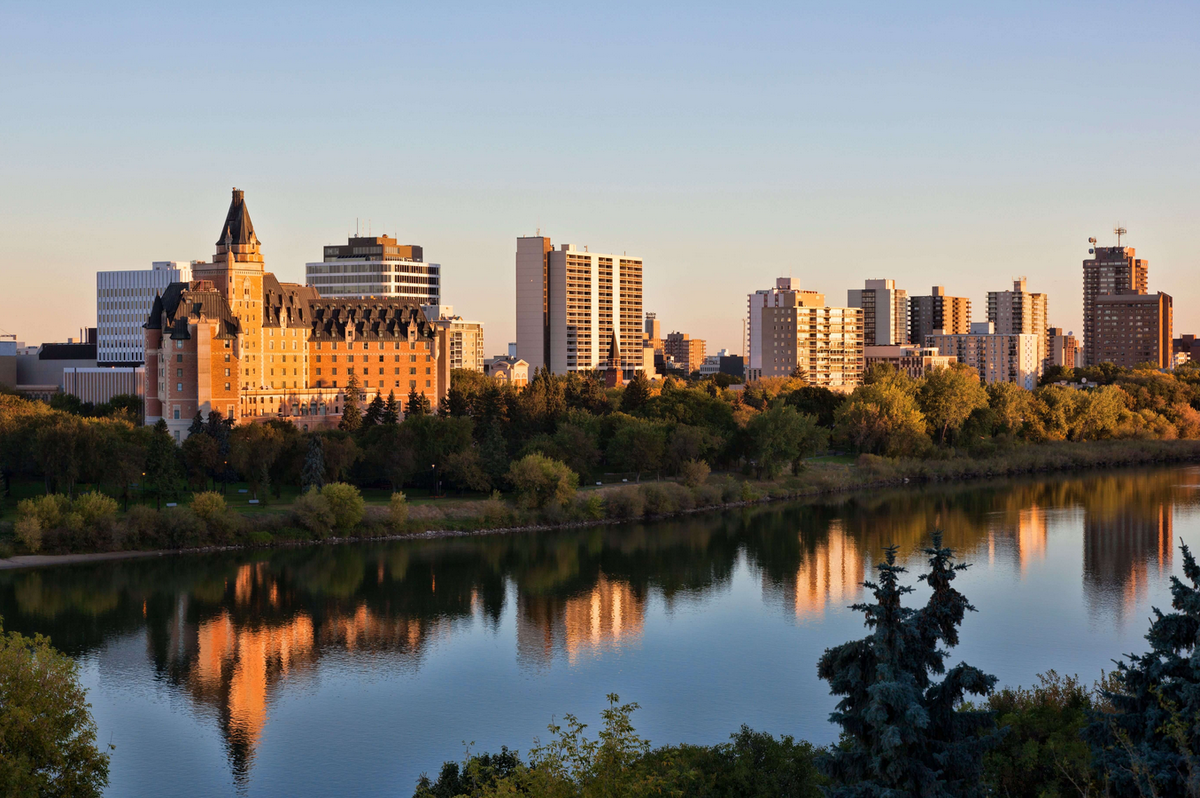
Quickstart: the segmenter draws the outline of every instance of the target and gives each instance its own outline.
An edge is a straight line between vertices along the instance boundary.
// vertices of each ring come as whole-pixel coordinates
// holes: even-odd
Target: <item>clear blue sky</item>
[[[444,302],[486,324],[489,355],[513,337],[514,238],[540,228],[556,241],[644,256],[646,303],[668,330],[680,329],[738,351],[745,294],[787,274],[838,303],[867,277],[893,277],[914,294],[937,284],[974,300],[978,319],[988,289],[1002,289],[1018,274],[1049,295],[1051,323],[1080,329],[1080,264],[1089,234],[1108,244],[1117,221],[1150,265],[1150,287],[1175,296],[1175,332],[1200,329],[1200,290],[1192,239],[1200,207],[1200,3],[902,5],[897,3],[621,5],[420,3],[408,5],[90,4],[39,2],[0,7],[0,328],[30,343],[61,339],[94,322],[94,271],[146,267],[155,259],[210,259],[233,185],[244,189],[270,268],[285,280],[303,280],[303,264],[346,236],[356,221],[425,247],[427,259],[444,264]]]

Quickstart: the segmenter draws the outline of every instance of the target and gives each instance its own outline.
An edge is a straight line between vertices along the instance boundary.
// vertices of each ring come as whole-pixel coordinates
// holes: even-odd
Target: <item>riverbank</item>
[[[808,462],[802,473],[771,481],[747,479],[733,474],[714,474],[705,483],[691,487],[669,480],[581,490],[572,503],[538,509],[522,508],[497,498],[451,501],[442,507],[427,503],[408,507],[402,522],[389,515],[386,508],[368,506],[360,522],[349,530],[317,532],[297,508],[285,506],[251,515],[228,509],[202,518],[185,506],[160,512],[139,507],[99,529],[51,532],[43,553],[22,552],[10,529],[4,530],[8,556],[0,558],[0,569],[29,568],[171,554],[202,553],[242,549],[533,532],[657,519],[686,514],[737,508],[764,502],[803,499],[856,491],[1035,474],[1176,463],[1200,462],[1200,441],[1181,441],[1114,441],[1017,446],[989,457],[973,458],[957,454],[931,460],[890,459],[863,454],[851,463],[819,458]]]

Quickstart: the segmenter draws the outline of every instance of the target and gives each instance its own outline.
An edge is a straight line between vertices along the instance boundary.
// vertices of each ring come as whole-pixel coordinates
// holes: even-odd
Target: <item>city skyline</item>
[[[296,15],[270,5],[229,14],[183,8],[146,16],[134,9],[15,9],[0,34],[0,65],[23,78],[6,86],[5,157],[0,164],[0,263],[6,267],[0,328],[28,343],[61,339],[92,318],[94,272],[146,268],[155,260],[207,258],[211,232],[204,220],[234,184],[252,193],[267,258],[281,279],[302,281],[305,265],[356,228],[421,243],[444,271],[444,302],[487,325],[489,356],[514,339],[513,239],[538,232],[597,251],[635,254],[646,261],[645,309],[717,349],[741,350],[742,297],[784,275],[831,297],[883,277],[915,295],[936,284],[982,308],[987,295],[1022,275],[1049,298],[1050,324],[1082,334],[1079,264],[1091,235],[1107,246],[1118,223],[1132,231],[1125,241],[1155,264],[1155,288],[1174,296],[1177,332],[1200,327],[1200,297],[1189,233],[1200,204],[1192,191],[1198,167],[1191,155],[1200,57],[1189,39],[1200,12],[1188,4],[1155,4],[1154,8],[1077,10],[1027,7],[901,9],[878,5],[816,11],[789,7],[556,9],[369,9],[367,27],[343,9],[312,7]],[[569,58],[581,31],[606,39],[608,59]],[[372,54],[401,31],[417,45],[412,58],[381,60]],[[1096,60],[1094,47],[1115,31],[1135,58]],[[343,125],[344,108],[371,107],[378,125]],[[57,315],[40,313],[35,300],[48,284],[55,286]],[[530,104],[551,108],[564,123],[549,126]],[[588,121],[612,113],[612,122],[567,124],[573,110]],[[335,60],[311,57],[327,47],[340,53]],[[980,47],[980,30],[1004,46]]]

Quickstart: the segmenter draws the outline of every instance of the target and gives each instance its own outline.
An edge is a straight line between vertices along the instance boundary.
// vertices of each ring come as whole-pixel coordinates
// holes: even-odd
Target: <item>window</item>
[[[410,367],[409,372],[410,375],[414,375],[417,373],[417,369],[414,367]]]
[[[225,386],[225,390],[228,391],[230,390],[230,384],[231,383],[227,382],[223,385]]]
[[[183,355],[181,354],[177,354],[176,359],[177,362],[183,362]]]
[[[224,369],[224,376],[228,377],[229,375],[230,377],[230,370],[231,369],[228,368]]]
[[[177,374],[177,378],[182,378],[183,376],[183,369],[181,368],[177,368],[176,370]]]
[[[430,380],[426,380],[426,388],[427,388],[431,387],[431,382]]]
[[[182,393],[183,387],[182,383],[177,383],[177,391]]]
[[[180,410],[177,406],[173,410],[173,417],[175,420],[179,420],[181,416],[180,415]],[[178,433],[175,434],[178,435]]]

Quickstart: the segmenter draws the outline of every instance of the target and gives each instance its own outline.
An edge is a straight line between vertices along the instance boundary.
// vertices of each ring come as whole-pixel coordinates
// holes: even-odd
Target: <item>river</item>
[[[914,586],[925,562],[919,550],[935,527],[972,567],[956,583],[979,610],[968,616],[950,662],[966,661],[998,676],[1001,685],[1028,685],[1049,668],[1093,681],[1123,652],[1142,651],[1151,605],[1169,606],[1168,577],[1181,574],[1180,541],[1200,547],[1200,469],[1188,467],[902,489],[690,516],[663,522],[534,533],[153,558],[0,573],[0,614],[7,629],[43,633],[79,661],[103,745],[113,744],[110,796],[410,796],[417,777],[465,750],[527,749],[551,720],[573,712],[595,729],[607,692],[642,705],[633,722],[654,743],[722,741],[741,724],[828,744],[837,734],[826,718],[834,703],[814,666],[824,648],[864,634],[860,615],[847,606],[865,598],[861,583],[888,544],[897,544]]]

